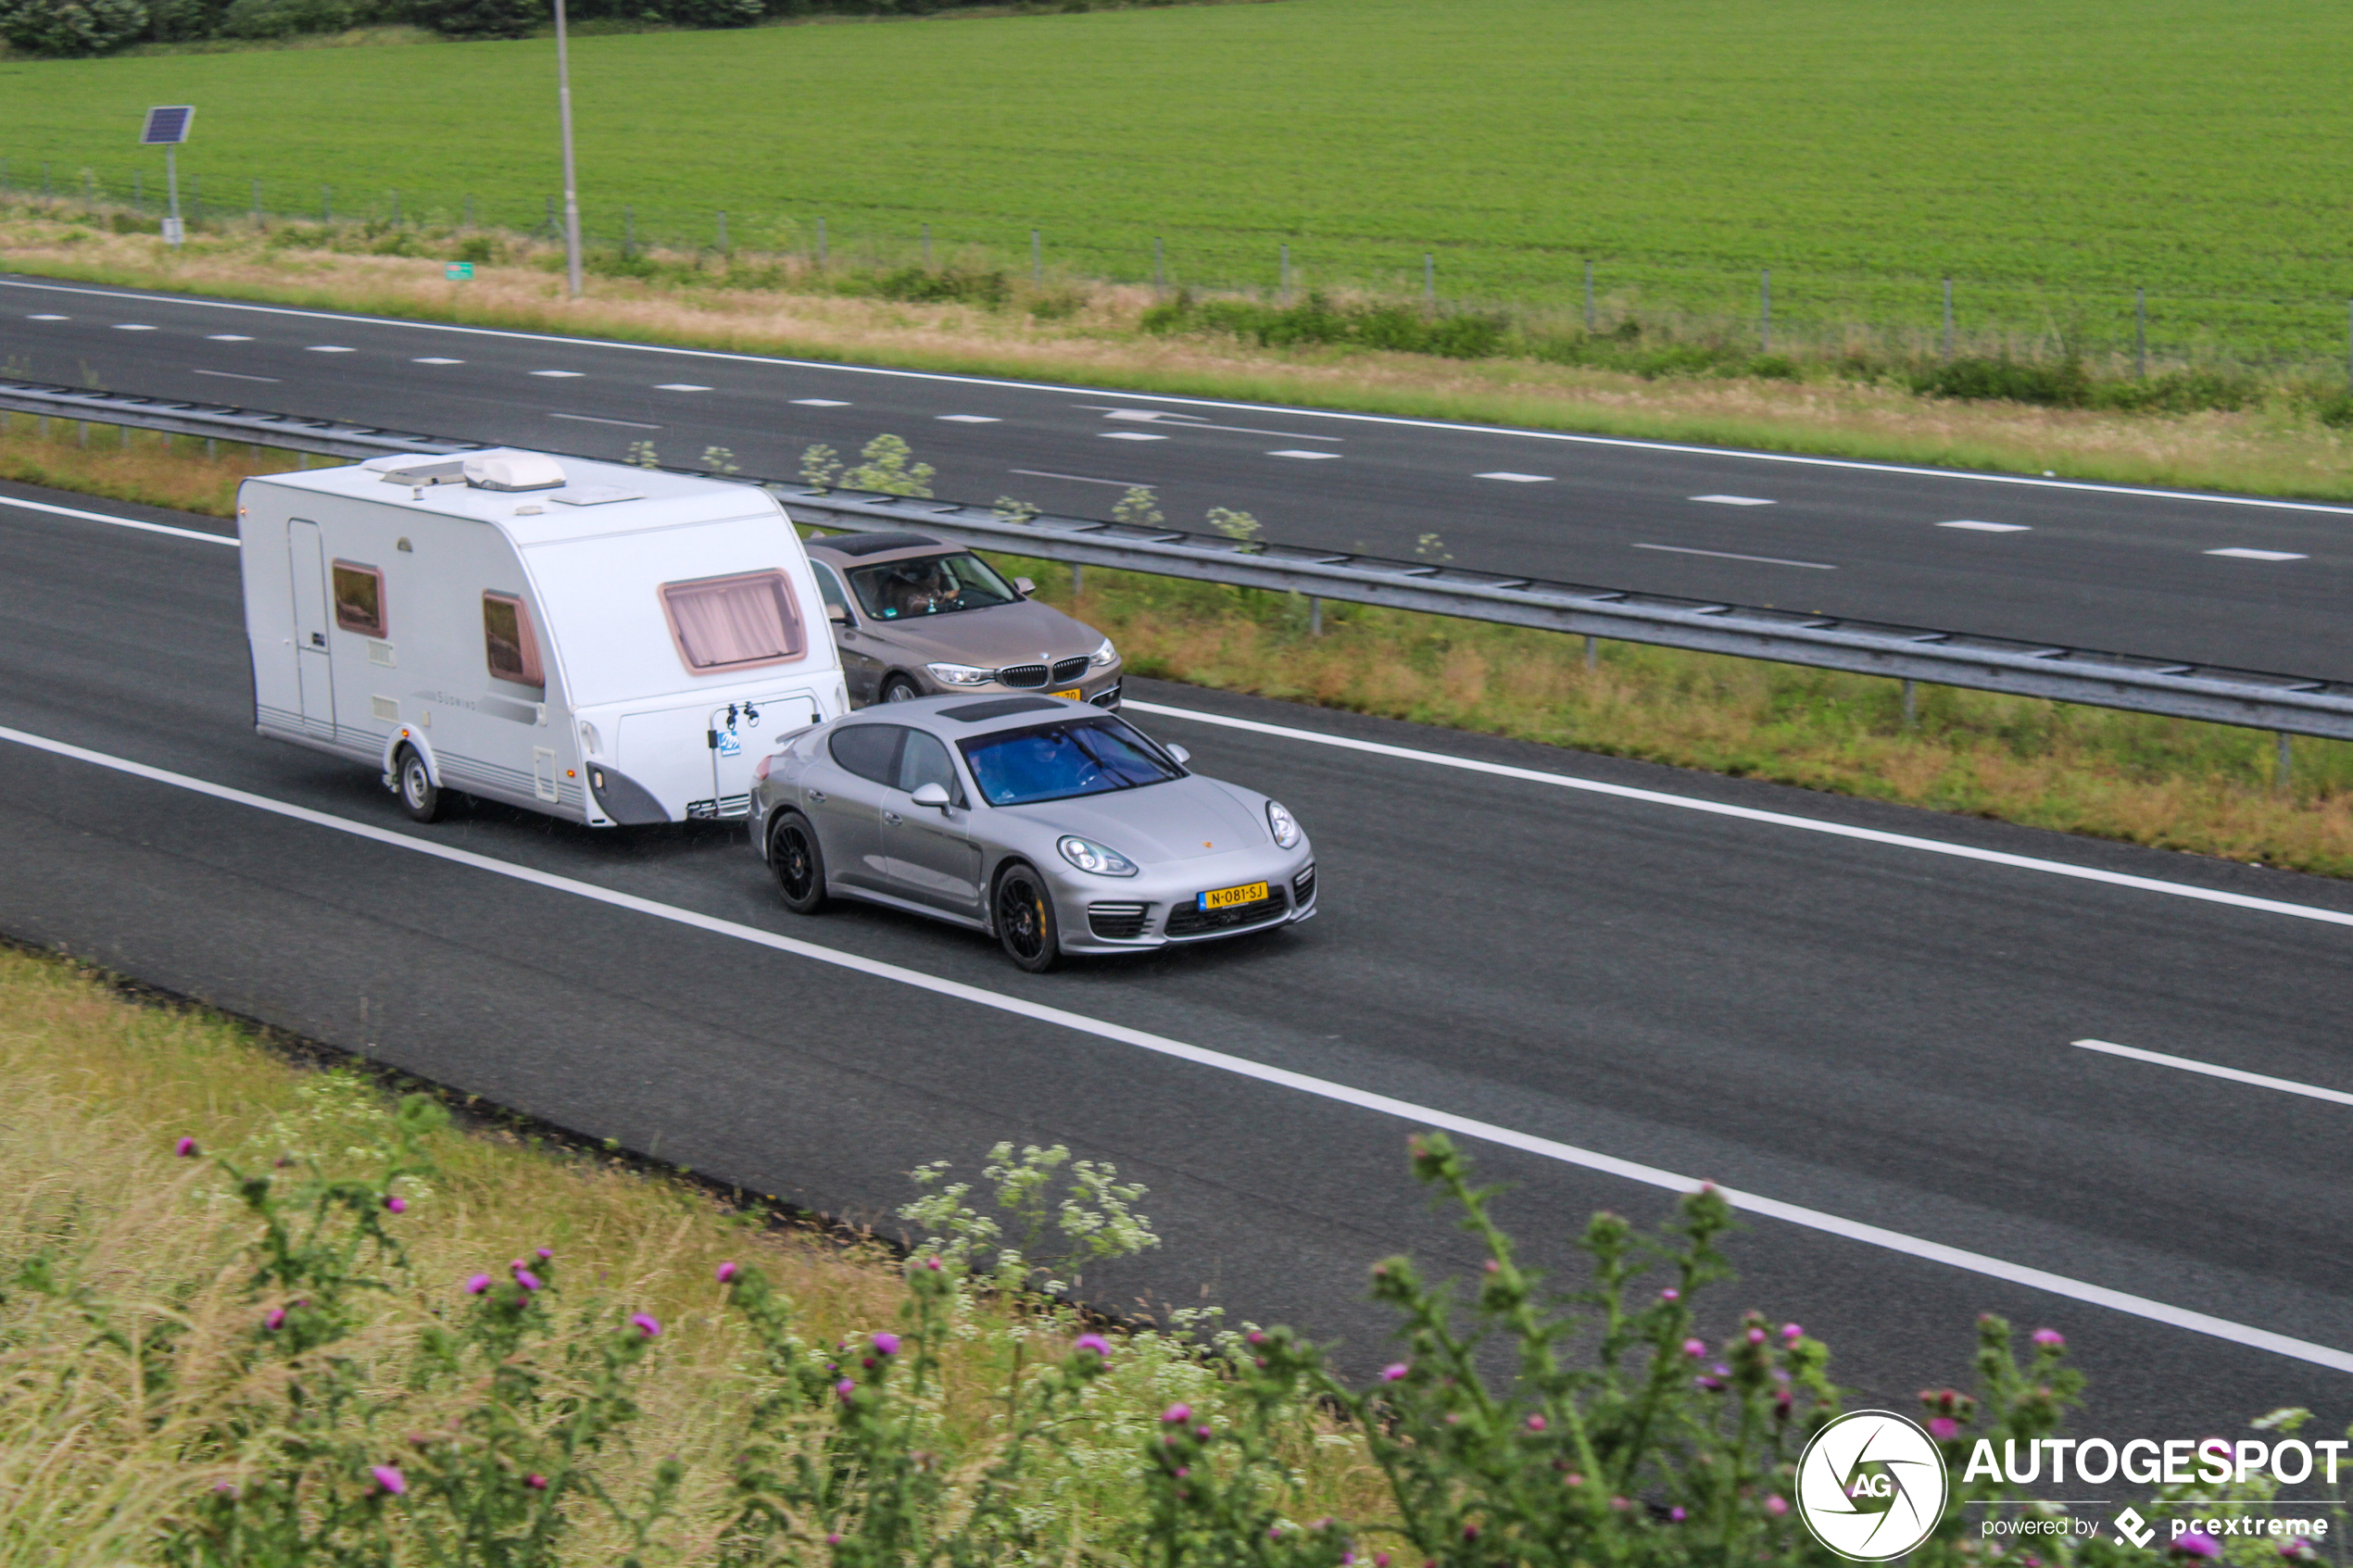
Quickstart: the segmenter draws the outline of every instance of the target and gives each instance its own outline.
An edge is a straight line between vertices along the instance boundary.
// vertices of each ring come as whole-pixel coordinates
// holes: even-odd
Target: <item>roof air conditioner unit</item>
[[[566,483],[566,476],[557,458],[542,454],[510,451],[500,451],[467,457],[462,467],[467,484],[487,490],[513,492],[558,488]]]

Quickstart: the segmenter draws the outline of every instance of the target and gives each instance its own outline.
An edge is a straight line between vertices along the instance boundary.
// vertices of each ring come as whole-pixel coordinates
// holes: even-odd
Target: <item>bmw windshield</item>
[[[958,743],[984,799],[998,807],[1062,799],[1140,787],[1180,778],[1183,772],[1154,746],[1119,720],[1104,717],[1072,721],[1023,731],[989,735]]]
[[[878,621],[895,621],[1010,604],[1021,596],[982,560],[968,552],[907,559],[849,571],[850,582],[867,616]]]

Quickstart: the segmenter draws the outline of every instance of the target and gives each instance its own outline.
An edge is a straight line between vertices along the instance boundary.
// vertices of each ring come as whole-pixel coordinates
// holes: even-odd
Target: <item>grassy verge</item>
[[[9,1561],[80,1568],[153,1559],[156,1533],[233,1469],[229,1455],[188,1444],[227,1410],[273,1392],[235,1371],[260,1309],[250,1305],[252,1220],[214,1167],[172,1158],[177,1137],[249,1170],[308,1166],[356,1176],[382,1161],[390,1126],[385,1091],[357,1072],[307,1070],[271,1051],[244,1025],[197,1010],[137,1005],[69,963],[0,946],[0,1063],[12,1105],[0,1125],[0,1547]],[[407,1284],[371,1295],[342,1351],[371,1367],[371,1397],[391,1404],[470,1274],[548,1248],[570,1298],[546,1361],[586,1353],[618,1313],[649,1313],[664,1329],[632,1395],[640,1409],[630,1442],[597,1461],[598,1479],[618,1493],[641,1486],[665,1456],[682,1460],[693,1475],[662,1529],[662,1562],[711,1562],[743,1414],[747,1340],[711,1284],[723,1260],[759,1271],[794,1303],[801,1334],[821,1346],[900,1323],[909,1287],[891,1253],[723,1205],[698,1186],[515,1131],[442,1130],[422,1142],[432,1174],[401,1182]],[[1222,1412],[1227,1399],[1216,1375],[1167,1335],[1131,1335],[1075,1427],[1053,1492],[1076,1537],[1133,1510],[1132,1485],[1102,1474],[1174,1399]],[[980,1296],[947,1351],[936,1411],[938,1435],[963,1462],[987,1453],[1026,1338],[1056,1323],[1003,1298]],[[1350,1440],[1327,1433],[1296,1454],[1297,1509],[1363,1512],[1376,1493]],[[612,1521],[585,1517],[566,1560],[610,1563],[632,1549]],[[422,1439],[381,1434],[393,1463]],[[80,1358],[85,1374],[59,1382],[50,1369]],[[102,1300],[117,1340],[97,1333]]]
[[[1579,638],[1429,615],[1327,604],[1324,635],[1311,635],[1304,601],[1293,596],[1095,569],[1074,595],[1069,568],[1043,560],[1019,563],[1048,599],[1114,635],[1134,672],[1199,684],[2333,876],[2353,876],[2353,744],[2298,739],[2288,789],[2276,786],[2274,737],[2264,732],[1944,687],[1920,688],[1917,727],[1905,727],[1897,682],[1623,643],[1601,643],[1590,666]],[[138,435],[125,450],[108,433],[85,448],[57,429],[44,443],[20,415],[0,426],[0,476],[132,501],[228,516],[245,454],[205,458],[200,442]]]
[[[1148,332],[1147,316],[1165,301],[1148,286],[1003,278],[948,298],[900,262],[819,273],[802,257],[681,253],[601,254],[585,299],[563,300],[553,248],[518,236],[355,224],[213,229],[175,252],[146,232],[115,232],[116,219],[19,198],[0,202],[0,257],[15,270],[139,288],[177,289],[322,308],[913,368],[1128,387],[1137,390],[1999,471],[2052,472],[2108,482],[2336,498],[2353,497],[2353,433],[2324,423],[2310,388],[2291,380],[2249,394],[2243,407],[2176,413],[1923,396],[1888,364],[1863,375],[1836,345],[1755,374],[1761,361],[1701,354],[1692,373],[1644,374],[1617,367],[1613,355],[1577,364],[1509,357],[1459,360],[1348,341],[1267,345],[1241,334]],[[472,282],[445,282],[443,259],[473,258]]]

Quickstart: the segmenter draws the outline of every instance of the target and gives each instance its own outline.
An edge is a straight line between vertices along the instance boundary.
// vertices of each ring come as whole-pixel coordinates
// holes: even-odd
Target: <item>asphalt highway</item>
[[[1008,494],[1059,513],[1107,517],[1128,484],[1149,486],[1172,524],[1199,529],[1212,506],[1252,511],[1278,543],[1452,560],[1470,568],[2343,680],[2353,678],[2343,606],[2353,596],[2352,507],[2215,496],[1269,407],[401,321],[0,276],[0,366],[21,377],[321,417],[614,458],[648,442],[664,460],[689,465],[718,445],[749,473],[792,477],[810,445],[826,444],[849,459],[875,433],[899,433],[938,470],[937,495],[985,503]]]
[[[1752,1304],[1828,1338],[1843,1382],[1898,1411],[1923,1386],[1965,1383],[1976,1313],[2064,1331],[2093,1382],[2079,1435],[2203,1436],[2288,1402],[2316,1407],[2332,1431],[2353,1417],[2353,1257],[2342,1214],[2353,1123],[2347,1018],[2353,887],[2322,880],[1141,681],[1137,721],[1192,749],[1196,766],[1285,799],[1317,841],[1323,912],[1289,934],[1025,977],[983,940],[879,910],[790,916],[735,825],[599,834],[478,803],[429,828],[405,820],[369,771],[253,735],[234,551],[218,521],[0,485],[0,930],[814,1210],[886,1223],[917,1162],[949,1157],[968,1172],[995,1139],[1062,1141],[1145,1183],[1167,1246],[1088,1284],[1099,1300],[1223,1301],[1237,1318],[1300,1323],[1364,1368],[1384,1359],[1386,1321],[1363,1300],[1366,1264],[1393,1250],[1466,1267],[1466,1244],[1407,1179],[1403,1142],[1417,1123],[1454,1118],[1535,1264],[1573,1280],[1572,1236],[1597,1208],[1655,1220],[1672,1199],[1642,1172],[1717,1180],[1756,1198],[1732,1248],[1741,1276],[1708,1306],[1712,1334]],[[2233,1078],[2072,1044],[2088,1038],[2254,1077]]]

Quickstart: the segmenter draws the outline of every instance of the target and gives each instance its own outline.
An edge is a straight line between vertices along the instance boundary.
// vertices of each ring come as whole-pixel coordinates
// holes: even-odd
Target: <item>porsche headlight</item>
[[[1113,641],[1107,636],[1088,659],[1088,669],[1101,670],[1108,668],[1117,661],[1118,657]]]
[[[1294,847],[1301,841],[1301,831],[1295,820],[1286,808],[1279,803],[1269,800],[1265,809],[1270,830],[1277,846],[1287,849]]]
[[[928,663],[924,667],[931,675],[944,684],[955,686],[975,686],[991,682],[997,677],[994,670],[971,667],[950,663]]]
[[[1078,869],[1095,874],[1120,877],[1135,876],[1139,867],[1116,852],[1091,841],[1073,835],[1065,835],[1059,839],[1056,848],[1066,860]]]

